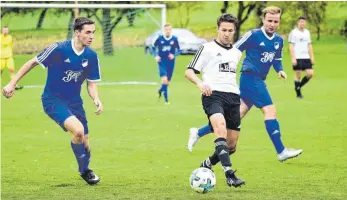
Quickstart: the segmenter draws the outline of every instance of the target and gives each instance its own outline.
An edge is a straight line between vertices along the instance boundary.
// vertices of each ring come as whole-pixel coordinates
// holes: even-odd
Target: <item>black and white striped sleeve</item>
[[[53,62],[54,61],[54,57],[56,53],[56,48],[57,50],[58,45],[59,44],[55,43],[45,49],[39,54],[36,56],[36,60],[39,64],[45,68],[48,67],[49,63]]]
[[[202,69],[207,63],[206,48],[203,44],[198,50],[193,59],[188,66],[188,69],[190,69],[194,70],[195,73],[198,74],[200,73]]]

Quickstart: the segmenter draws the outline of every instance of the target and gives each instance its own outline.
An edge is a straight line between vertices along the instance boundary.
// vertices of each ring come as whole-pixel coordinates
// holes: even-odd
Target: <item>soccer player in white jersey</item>
[[[94,103],[97,107],[96,114],[98,115],[103,111],[103,106],[99,98],[96,83],[101,80],[100,68],[97,54],[89,46],[92,42],[94,38],[95,28],[94,21],[84,17],[80,17],[75,20],[74,27],[74,39],[65,41],[54,43],[38,55],[25,63],[8,85],[3,88],[3,95],[9,99],[13,96],[15,87],[19,80],[32,69],[39,64],[47,69],[47,79],[44,91],[41,97],[44,110],[47,115],[59,125],[65,131],[71,132],[72,138],[71,143],[71,147],[76,158],[80,175],[88,184],[92,185],[98,183],[101,179],[89,168],[90,156],[91,158],[88,136],[88,125],[80,93],[83,82],[87,79],[87,90]]]
[[[291,31],[288,38],[290,43],[289,47],[290,53],[292,60],[293,69],[295,72],[295,79],[294,81],[297,98],[303,99],[301,89],[313,76],[314,71],[313,66],[315,63],[313,49],[311,42],[311,36],[309,30],[305,29],[307,18],[302,16],[298,18],[297,27]],[[306,77],[305,75],[301,81],[301,74],[302,70],[306,72]]]
[[[220,160],[225,172],[226,181],[229,186],[238,187],[246,183],[235,176],[235,172],[231,168],[231,163],[229,155],[229,151],[235,150],[239,134],[240,126],[240,93],[236,78],[236,69],[242,54],[240,50],[232,46],[232,42],[238,20],[230,14],[223,14],[217,19],[218,36],[216,40],[203,44],[198,51],[186,70],[185,77],[199,87],[202,93],[202,104],[205,112],[217,138],[214,142],[215,146],[215,153],[206,160]],[[195,75],[202,72],[202,81]],[[203,163],[200,166],[211,168]]]
[[[254,105],[262,111],[264,115],[264,122],[266,130],[276,150],[278,160],[282,162],[288,159],[296,157],[302,153],[301,149],[296,150],[284,147],[281,137],[281,132],[279,123],[276,118],[276,108],[266,87],[265,80],[271,66],[274,68],[278,75],[278,78],[286,79],[286,74],[283,70],[282,65],[282,55],[283,41],[282,37],[275,33],[280,23],[281,10],[277,7],[271,6],[263,9],[263,25],[260,29],[255,29],[246,33],[241,39],[234,44],[235,47],[241,51],[246,51],[246,56],[243,62],[240,79],[240,89],[241,103],[240,110],[241,118],[243,118]],[[198,130],[195,128],[191,128],[188,144],[188,150],[191,151],[194,145],[199,139],[201,137],[211,132],[211,126],[207,125]],[[217,160],[206,160],[205,164],[215,165]],[[234,152],[230,151],[230,155]]]

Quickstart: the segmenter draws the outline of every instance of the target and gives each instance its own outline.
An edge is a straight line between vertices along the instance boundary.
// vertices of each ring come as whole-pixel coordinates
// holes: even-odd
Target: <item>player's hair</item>
[[[301,15],[298,19],[298,21],[301,20],[305,20],[306,22],[307,18],[308,17],[302,16]]]
[[[267,7],[262,10],[263,15],[264,19],[267,13],[274,14],[281,14],[281,9],[278,7],[274,6],[271,6]]]
[[[76,30],[80,31],[82,30],[84,25],[89,24],[87,25],[94,24],[96,23],[92,20],[88,18],[84,17],[79,17],[75,19],[74,24],[74,31]]]
[[[164,27],[168,27],[171,26],[171,27],[173,26],[169,23],[164,24]]]
[[[223,14],[222,15],[218,17],[217,21],[217,25],[218,29],[219,27],[222,22],[227,22],[232,23],[236,26],[234,27],[237,27],[238,21],[232,14],[225,13]]]
[[[8,26],[6,25],[4,26],[2,27],[4,28],[8,28]]]

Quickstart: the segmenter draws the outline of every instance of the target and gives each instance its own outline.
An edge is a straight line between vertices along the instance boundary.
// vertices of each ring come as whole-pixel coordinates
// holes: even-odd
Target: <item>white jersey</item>
[[[298,28],[294,28],[289,35],[289,43],[292,43],[294,46],[294,52],[296,59],[308,59],[310,58],[309,53],[309,44],[311,43],[311,39],[310,32],[306,29],[305,29],[302,31],[301,32]]]
[[[239,62],[242,55],[241,51],[234,47],[225,47],[218,43],[214,39],[214,41],[209,42],[202,45],[189,65],[188,68],[193,69],[197,73],[202,72],[202,76],[203,82],[209,86],[212,91],[229,92],[231,93],[240,94],[239,87],[237,84],[236,74],[237,66]]]

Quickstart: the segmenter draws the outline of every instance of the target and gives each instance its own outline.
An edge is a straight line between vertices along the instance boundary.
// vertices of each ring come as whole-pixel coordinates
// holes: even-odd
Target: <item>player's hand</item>
[[[14,94],[15,89],[15,85],[14,85],[10,83],[4,87],[2,91],[3,95],[7,98],[11,98]]]
[[[156,62],[160,62],[161,61],[161,57],[160,56],[156,56],[155,58]]]
[[[278,78],[281,79],[287,80],[287,76],[285,72],[284,71],[280,71],[279,73],[278,71]]]
[[[94,99],[93,101],[96,106],[97,106],[97,110],[95,112],[96,115],[99,115],[103,110],[103,106],[100,100],[98,99]]]
[[[169,60],[173,60],[175,56],[174,55],[170,53],[168,56]]]
[[[292,64],[293,66],[297,66],[297,60],[294,58],[292,58]]]
[[[198,85],[198,86],[203,95],[208,96],[210,96],[212,94],[212,90],[211,89],[207,84],[201,83],[199,84]]]

